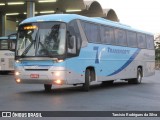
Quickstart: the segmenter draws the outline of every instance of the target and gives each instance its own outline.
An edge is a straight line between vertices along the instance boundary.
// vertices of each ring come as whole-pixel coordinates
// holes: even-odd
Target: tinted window
[[[99,26],[95,24],[92,23],[82,22],[82,25],[85,32],[87,38],[89,42],[96,42],[100,43],[101,42],[100,39],[99,30]]]
[[[153,36],[151,36],[147,35],[146,37],[147,47],[149,49],[154,49],[154,40]]]
[[[8,41],[6,40],[0,40],[0,49],[10,49],[8,48],[9,46],[8,45]]]
[[[10,40],[9,42],[10,46],[9,44],[10,49],[15,50],[15,48],[16,40]]]
[[[126,34],[125,30],[117,29],[115,29],[115,36],[116,44],[119,45],[123,46],[127,46]]]
[[[146,48],[146,44],[145,35],[140,33],[137,34],[138,46],[140,48]]]
[[[114,29],[110,27],[106,27],[102,26],[101,29],[101,39],[102,43],[110,44],[114,44],[115,46],[114,33]]]
[[[137,47],[137,36],[135,35],[138,35],[134,32],[128,31],[127,34],[127,38],[128,46],[131,47]]]

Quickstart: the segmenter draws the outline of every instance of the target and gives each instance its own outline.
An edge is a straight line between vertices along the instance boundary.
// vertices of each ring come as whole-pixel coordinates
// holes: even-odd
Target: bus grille
[[[48,71],[48,69],[24,69],[27,71]]]

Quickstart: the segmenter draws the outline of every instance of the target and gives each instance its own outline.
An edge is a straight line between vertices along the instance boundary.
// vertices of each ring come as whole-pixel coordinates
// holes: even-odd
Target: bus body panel
[[[10,71],[14,70],[14,52],[7,50],[1,50],[0,53],[1,58],[0,59],[0,71]]]
[[[16,37],[11,37],[10,39],[7,37],[0,37],[0,72],[2,72],[13,71],[14,69],[14,61],[15,57],[14,59],[15,54],[14,52],[9,49],[13,49],[11,50],[15,49],[15,45]],[[13,44],[10,46],[8,45]],[[13,48],[10,48],[11,47]]]
[[[76,81],[81,78],[82,82],[84,82],[85,70],[89,67],[91,66],[95,68],[96,77],[96,81],[100,81],[111,80],[119,79],[136,78],[137,74],[137,69],[140,65],[143,69],[143,76],[149,76],[154,74],[154,61],[155,63],[154,56],[154,50],[147,50],[135,48],[111,46],[112,45],[103,45],[89,44],[86,48],[82,48],[79,56],[75,58],[73,58],[66,60],[67,64],[67,69],[71,71],[73,75],[67,74],[68,81]],[[78,75],[74,74],[76,73],[80,73]],[[146,54],[148,56],[143,56]],[[96,47],[97,49],[94,48]]]
[[[137,68],[140,67],[142,68],[143,76],[149,76],[154,74],[155,70],[154,71],[155,65],[155,50],[146,49],[142,49],[137,47],[132,47],[113,45],[109,45],[102,43],[103,44],[97,43],[92,43],[87,41],[87,44],[86,44],[80,48],[80,54],[74,57],[69,57],[60,62],[53,60],[31,60],[33,59],[27,60],[21,58],[21,60],[15,64],[15,69],[21,75],[16,76],[15,75],[16,79],[20,79],[22,84],[23,83],[54,84],[54,80],[62,80],[64,84],[80,84],[85,83],[85,75],[86,69],[90,67],[94,68],[96,77],[95,80],[96,82],[107,81],[118,79],[123,79],[125,80],[135,78],[137,77]],[[123,29],[136,32],[142,32],[127,26],[112,22],[107,21],[103,21],[89,18],[72,15],[60,15],[50,16],[48,15],[46,16],[30,18],[22,22],[21,24],[36,22],[40,19],[46,22],[51,21],[60,21],[68,23],[73,20],[87,20],[91,22],[103,25],[109,25],[116,28]],[[64,19],[58,20],[61,19],[56,16],[60,16]],[[86,37],[85,34],[82,38]],[[146,33],[147,34],[151,35],[152,34]],[[67,16],[71,16],[70,18]],[[145,34],[145,32],[141,33]]]
[[[66,85],[67,84],[73,84],[84,83],[85,77],[85,70],[89,67],[91,66],[95,68],[96,77],[96,81],[98,82],[102,81],[119,79],[119,78],[123,79],[134,78],[137,76],[137,68],[138,66],[142,66],[143,70],[143,76],[149,76],[154,74],[154,55],[153,57],[154,51],[152,50],[147,50],[135,48],[121,47],[117,47],[109,45],[99,45],[97,50],[97,45],[95,44],[90,44],[86,47],[81,49],[80,55],[77,57],[70,58],[65,60],[64,62],[58,63],[51,61],[24,61],[18,65],[17,64],[16,69],[20,71],[20,72],[23,76],[20,75],[20,79],[25,83],[43,83],[41,84],[48,83],[53,83],[54,80],[59,79],[64,80]],[[32,73],[33,74],[38,74],[39,76],[38,81],[37,78],[31,78]],[[58,77],[56,73],[60,73]]]
[[[48,60],[42,60],[44,61],[40,60],[25,60],[20,63],[16,63],[15,66],[16,71],[19,71],[20,73],[20,74],[16,79],[18,78],[22,80],[20,81],[23,83],[40,83],[45,84],[43,83],[50,84],[48,83],[52,84],[55,82],[53,81],[59,79],[64,81],[65,84],[66,82],[66,73],[65,62],[59,63],[55,63],[54,61]],[[32,75],[39,75],[35,77],[33,76],[32,78]]]

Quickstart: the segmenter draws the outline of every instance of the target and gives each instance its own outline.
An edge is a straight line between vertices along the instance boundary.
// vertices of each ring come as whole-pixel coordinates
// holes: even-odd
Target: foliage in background
[[[160,42],[156,42],[156,47],[155,52],[157,62],[158,61],[160,61]]]
[[[156,34],[158,35],[155,35],[155,61],[156,59],[155,67],[156,69],[160,69],[160,34]]]
[[[159,34],[155,36],[155,56],[156,58],[155,57],[156,61],[160,61],[160,34]]]

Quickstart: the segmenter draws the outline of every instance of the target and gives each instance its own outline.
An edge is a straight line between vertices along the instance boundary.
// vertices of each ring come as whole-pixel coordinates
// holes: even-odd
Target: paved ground
[[[160,111],[160,71],[156,71],[156,75],[151,77],[143,78],[143,83],[139,85],[131,85],[126,82],[117,81],[114,85],[110,86],[102,87],[98,84],[91,87],[91,90],[88,92],[82,92],[80,87],[64,87],[66,88],[59,87],[55,87],[51,93],[46,93],[43,89],[43,85],[39,85],[25,84],[18,85],[14,80],[14,76],[12,74],[8,75],[0,75],[0,111]],[[80,119],[86,119],[84,118],[77,118]],[[73,119],[67,119],[72,120]],[[99,118],[102,119],[104,118]],[[113,118],[116,119],[118,118]]]

